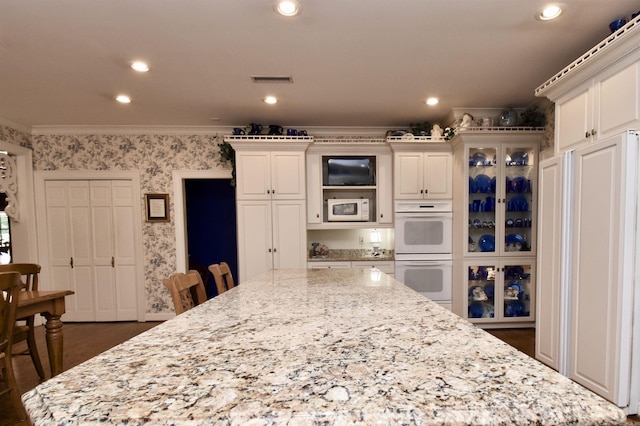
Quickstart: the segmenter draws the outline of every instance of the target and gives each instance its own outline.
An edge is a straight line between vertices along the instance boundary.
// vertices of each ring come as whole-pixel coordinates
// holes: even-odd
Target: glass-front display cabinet
[[[466,261],[464,271],[467,277],[464,277],[466,293],[464,307],[464,317],[475,323],[497,323],[531,321],[535,319],[534,314],[535,284],[534,269],[535,263],[525,259],[518,261],[514,259],[513,261],[493,263]]]
[[[537,161],[537,144],[533,145],[522,144],[515,146],[507,145],[485,146],[469,146],[467,150],[468,163],[467,174],[468,186],[465,191],[467,195],[467,253],[481,256],[491,253],[502,255],[521,255],[525,252],[535,252],[535,229]]]
[[[514,130],[460,131],[452,140],[454,173],[453,178],[453,264],[454,274],[452,307],[453,312],[476,323],[490,327],[534,326],[534,293],[533,288],[536,260],[537,177],[539,146],[544,131],[527,129],[522,131]]]

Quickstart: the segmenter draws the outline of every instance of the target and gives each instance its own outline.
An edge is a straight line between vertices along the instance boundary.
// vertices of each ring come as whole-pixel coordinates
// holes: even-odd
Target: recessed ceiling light
[[[131,99],[129,96],[121,94],[121,95],[116,96],[116,101],[118,101],[120,103],[126,104],[131,103]]]
[[[274,9],[278,14],[289,17],[298,15],[301,13],[302,7],[297,0],[278,0],[274,5]]]
[[[563,10],[561,6],[557,4],[551,4],[544,7],[539,14],[538,19],[543,21],[550,20],[554,19],[558,17],[562,14]]]
[[[431,106],[435,105],[439,103],[439,99],[435,97],[431,97],[426,100],[426,104]]]
[[[264,102],[268,104],[276,104],[278,101],[276,97],[272,96],[267,96],[263,99],[263,103]]]
[[[136,61],[131,64],[131,68],[139,72],[148,72],[149,70],[149,66],[144,62],[140,61]]]

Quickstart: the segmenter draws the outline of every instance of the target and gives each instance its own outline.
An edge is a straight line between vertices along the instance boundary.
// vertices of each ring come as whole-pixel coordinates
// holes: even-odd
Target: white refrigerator
[[[536,358],[632,414],[639,413],[640,395],[640,230],[640,181],[640,132],[627,131],[541,162],[539,173],[537,296],[536,317]]]

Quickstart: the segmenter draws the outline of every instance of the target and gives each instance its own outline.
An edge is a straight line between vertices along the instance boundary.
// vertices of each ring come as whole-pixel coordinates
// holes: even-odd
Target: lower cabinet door
[[[272,241],[273,267],[278,269],[301,268],[306,268],[306,234],[305,201],[293,200],[291,201],[274,201],[272,204],[272,218],[273,234]]]
[[[238,261],[239,265],[238,278],[239,283],[246,281],[272,268],[273,266],[272,243],[272,230],[271,201],[238,201],[237,205],[238,227]]]

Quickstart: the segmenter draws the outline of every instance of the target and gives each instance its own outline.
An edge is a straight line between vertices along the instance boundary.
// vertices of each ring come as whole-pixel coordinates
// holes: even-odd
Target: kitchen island
[[[462,424],[625,424],[625,414],[615,406],[415,292],[386,275],[360,269],[272,270],[168,321],[45,382],[23,395],[25,407],[35,425],[70,424],[157,424],[170,425],[229,424],[325,424]]]

